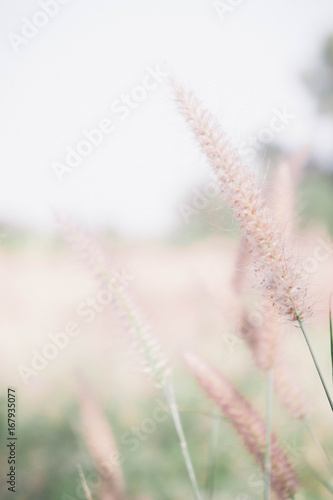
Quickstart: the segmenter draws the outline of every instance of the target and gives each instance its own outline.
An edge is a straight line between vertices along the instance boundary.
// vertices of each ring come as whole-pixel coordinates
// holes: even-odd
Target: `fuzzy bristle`
[[[170,371],[167,360],[162,351],[156,338],[151,333],[149,328],[143,320],[143,316],[127,288],[127,285],[113,265],[109,253],[97,239],[92,237],[68,219],[61,218],[60,221],[62,233],[73,248],[75,252],[92,273],[102,287],[112,293],[112,305],[118,317],[130,335],[144,371],[151,379],[156,386],[160,388],[165,387],[170,375]]]
[[[281,312],[293,321],[303,320],[311,314],[311,309],[307,299],[306,287],[304,283],[296,261],[291,254],[284,236],[279,233],[276,222],[271,211],[267,206],[266,200],[261,191],[257,186],[254,176],[242,162],[239,156],[228,140],[211,114],[202,108],[199,102],[193,93],[186,93],[180,86],[175,86],[175,91],[180,110],[187,119],[200,145],[215,173],[222,192],[225,196],[246,237],[249,250],[254,252],[255,271],[261,276],[261,284]]]

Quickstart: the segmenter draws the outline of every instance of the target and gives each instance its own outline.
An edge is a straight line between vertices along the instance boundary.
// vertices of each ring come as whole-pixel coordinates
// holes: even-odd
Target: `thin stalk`
[[[302,322],[298,316],[297,315],[297,319],[305,339],[316,368],[326,395],[332,411],[333,411],[333,402],[328,390],[322,374],[318,364],[313,350],[308,337],[303,326]]]
[[[273,389],[273,371],[274,370],[270,369],[267,374],[266,400],[266,447],[265,451],[264,474],[264,500],[270,500],[271,480],[271,433],[272,411]]]
[[[211,430],[210,449],[209,455],[208,470],[207,480],[206,487],[208,494],[208,500],[212,500],[214,493],[215,481],[216,459],[217,454],[219,437],[220,429],[220,421],[219,417],[220,411],[217,407],[214,412],[216,416],[216,420],[213,422]]]
[[[173,385],[171,381],[167,386],[163,388],[163,392],[167,403],[169,407],[170,411],[178,436],[180,444],[181,449],[192,488],[193,493],[195,500],[202,500],[196,478],[191,458],[189,452],[178,409],[177,403],[175,398]]]

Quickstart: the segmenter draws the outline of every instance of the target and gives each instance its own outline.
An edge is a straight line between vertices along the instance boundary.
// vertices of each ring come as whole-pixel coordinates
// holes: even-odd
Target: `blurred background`
[[[63,236],[59,216],[65,216],[104,242],[116,269],[130,274],[130,286],[146,318],[174,366],[176,391],[200,484],[211,480],[210,437],[217,419],[220,424],[214,498],[245,500],[262,498],[261,473],[228,426],[214,416],[214,406],[202,394],[182,365],[181,352],[186,347],[202,353],[226,372],[260,410],[264,409],[264,380],[255,367],[245,341],[237,335],[226,311],[241,232],[215,188],[209,169],[175,103],[170,79],[195,92],[214,115],[264,187],[282,163],[299,170],[293,215],[298,257],[308,263],[309,289],[315,303],[315,317],[309,327],[327,379],[331,378],[328,354],[328,303],[333,281],[333,3],[329,0],[295,0],[287,5],[273,0],[214,1],[208,0],[153,1],[3,0],[0,7],[1,50],[0,101],[1,166],[0,173],[1,364],[2,389],[1,436],[6,435],[7,387],[16,387],[18,403],[18,478],[16,499],[80,500],[85,498],[76,464],[80,464],[88,478],[96,469],[91,444],[83,423],[87,404],[97,407],[112,428],[120,455],[128,499],[188,499],[191,493],[170,418],[136,440],[139,445],[130,447],[123,436],[140,426],[162,403],[160,394],[141,373],[129,338],[111,307],[99,303],[92,322],[86,322],[79,312],[98,295],[99,287]],[[297,375],[307,400],[316,408],[311,418],[327,448],[333,444],[328,409],[304,344],[292,324],[283,328],[287,357],[294,366],[297,352]],[[276,404],[276,428],[303,482],[299,499],[331,498],[330,494],[307,470],[301,457],[317,462],[317,455],[310,437]],[[65,330],[70,321],[78,325],[79,333],[38,371],[32,365],[52,336]],[[102,496],[103,480],[89,480],[93,498],[116,498]],[[7,451],[3,441],[0,446],[1,470],[7,470]],[[324,257],[311,268],[311,258],[320,244]],[[1,498],[11,498],[2,475]]]

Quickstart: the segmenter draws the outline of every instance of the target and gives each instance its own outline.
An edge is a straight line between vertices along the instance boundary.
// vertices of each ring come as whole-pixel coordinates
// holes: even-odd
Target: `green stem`
[[[302,322],[298,316],[297,315],[297,319],[305,339],[316,368],[328,400],[332,411],[333,411],[333,402],[330,395],[325,382],[322,374],[318,364],[313,350],[308,337],[303,326]]]
[[[271,433],[272,411],[273,389],[273,370],[271,369],[267,374],[266,402],[266,447],[265,451],[264,474],[264,500],[270,500],[271,480]]]
[[[173,420],[178,436],[180,444],[181,449],[187,470],[191,484],[193,492],[194,498],[197,500],[202,500],[201,497],[194,470],[183,429],[176,400],[175,398],[173,385],[171,381],[167,386],[163,388],[163,392],[167,403],[171,413]]]

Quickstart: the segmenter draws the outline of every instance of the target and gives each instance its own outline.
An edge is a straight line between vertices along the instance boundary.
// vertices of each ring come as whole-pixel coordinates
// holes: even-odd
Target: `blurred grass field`
[[[2,243],[0,257],[2,279],[0,307],[2,319],[2,352],[0,369],[3,382],[0,419],[0,436],[6,436],[6,386],[16,386],[18,403],[18,465],[17,500],[80,500],[85,498],[80,485],[77,464],[81,465],[90,485],[96,481],[96,469],[82,433],[76,374],[81,373],[93,391],[112,428],[121,457],[128,498],[174,500],[189,498],[191,493],[179,447],[170,417],[137,440],[138,447],[134,452],[123,437],[151,417],[160,395],[141,374],[131,344],[110,307],[105,307],[90,325],[81,324],[82,331],[44,370],[24,384],[17,371],[18,363],[29,365],[32,349],[41,350],[48,340],[48,332],[61,330],[66,322],[77,318],[76,307],[88,296],[94,296],[98,288],[62,241],[35,236],[3,226],[6,237]],[[173,363],[176,392],[192,457],[200,484],[203,490],[211,473],[211,434],[220,422],[215,471],[215,498],[226,500],[256,500],[262,497],[263,484],[261,471],[246,451],[228,422],[223,421],[183,367],[180,354],[184,348],[191,348],[214,362],[260,410],[264,412],[264,380],[257,370],[243,339],[234,336],[232,328],[223,314],[238,241],[237,231],[211,232],[210,212],[198,216],[168,241],[125,242],[114,237],[105,239],[118,265],[128,264],[134,276],[132,286],[153,329]],[[308,463],[326,473],[324,460],[306,429],[291,421],[283,408],[275,401],[274,425],[301,481],[301,493],[296,498],[310,500],[331,498],[307,467]],[[299,194],[301,238],[304,255],[310,255],[318,235],[333,234],[333,177],[310,172],[302,183]],[[311,407],[311,419],[326,447],[333,450],[329,410],[302,339],[291,325],[284,339],[290,360]],[[327,303],[333,280],[333,262],[331,257],[318,267],[311,292],[317,301],[317,314],[310,324],[310,332],[327,380],[331,377],[329,356]],[[1,470],[7,470],[7,451],[2,441],[0,452]],[[228,217],[220,213],[223,228],[231,225]],[[98,487],[91,486],[93,498],[98,500]],[[9,492],[1,498],[13,498]]]

